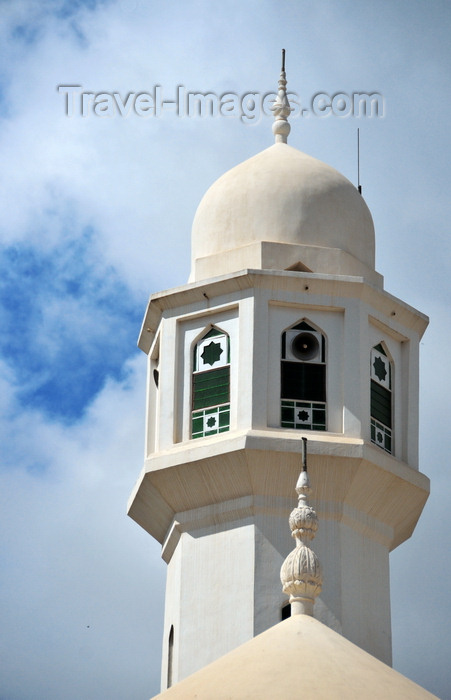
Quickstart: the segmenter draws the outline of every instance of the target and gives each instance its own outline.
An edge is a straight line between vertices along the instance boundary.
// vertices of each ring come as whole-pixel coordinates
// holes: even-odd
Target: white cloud
[[[134,678],[134,697],[148,697],[149,687],[158,683],[158,663],[150,666],[148,661],[152,648],[159,648],[160,628],[161,622],[162,567],[158,560],[157,549],[125,515],[127,498],[142,462],[144,386],[144,359],[139,357],[129,364],[128,379],[122,383],[110,382],[94,402],[82,422],[69,428],[45,421],[38,413],[27,411],[7,417],[1,444],[17,457],[17,463],[1,473],[2,515],[2,651],[3,667],[2,696],[48,698],[93,698],[107,695],[111,698],[125,698],[130,690],[130,677]]]

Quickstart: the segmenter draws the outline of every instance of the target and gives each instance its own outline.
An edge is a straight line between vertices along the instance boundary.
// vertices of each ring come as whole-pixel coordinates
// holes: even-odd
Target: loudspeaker
[[[322,362],[322,338],[320,333],[308,331],[291,330],[286,332],[286,350],[284,359],[305,362]]]

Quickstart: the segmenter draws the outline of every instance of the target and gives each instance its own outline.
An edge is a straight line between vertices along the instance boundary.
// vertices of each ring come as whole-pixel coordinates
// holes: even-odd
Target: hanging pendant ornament
[[[315,537],[318,526],[317,512],[308,504],[308,497],[311,491],[307,469],[307,439],[302,437],[303,445],[303,468],[296,485],[296,491],[298,495],[298,506],[290,513],[289,523],[293,538],[296,540],[296,547],[286,558],[281,568],[280,576],[284,593],[290,596],[291,610],[291,615],[300,614],[313,615],[313,608],[315,599],[321,591],[322,585],[322,572],[320,563],[316,555],[307,543]]]

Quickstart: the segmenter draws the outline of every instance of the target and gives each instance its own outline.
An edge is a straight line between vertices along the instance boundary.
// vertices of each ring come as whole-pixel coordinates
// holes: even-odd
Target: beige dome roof
[[[370,211],[355,186],[335,169],[283,143],[277,143],[227,172],[208,189],[197,210],[192,228],[192,252],[193,262],[260,242],[337,249],[348,254],[371,270],[374,270],[375,245],[374,228]]]
[[[432,700],[435,696],[361,649],[314,618],[306,615],[296,615],[267,630],[155,697],[164,700],[277,700],[281,698],[302,698],[306,700],[427,700]]]

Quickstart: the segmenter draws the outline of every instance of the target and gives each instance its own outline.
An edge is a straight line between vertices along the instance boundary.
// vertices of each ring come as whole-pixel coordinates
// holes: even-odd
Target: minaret
[[[161,543],[167,571],[161,688],[176,682],[277,623],[288,612],[277,574],[292,546],[285,522],[297,476],[300,441],[307,436],[315,505],[322,523],[314,544],[326,576],[313,616],[386,663],[391,663],[389,552],[411,536],[428,495],[430,481],[418,471],[418,353],[428,318],[384,290],[383,279],[376,271],[374,229],[370,212],[357,188],[333,168],[287,145],[289,129],[285,69],[283,64],[273,126],[276,143],[223,175],[205,194],[196,212],[192,233],[192,269],[189,284],[150,296],[138,345],[148,356],[147,428],[144,467],[130,500],[129,515]],[[301,474],[301,501],[308,489]],[[295,595],[295,607],[307,605]]]

